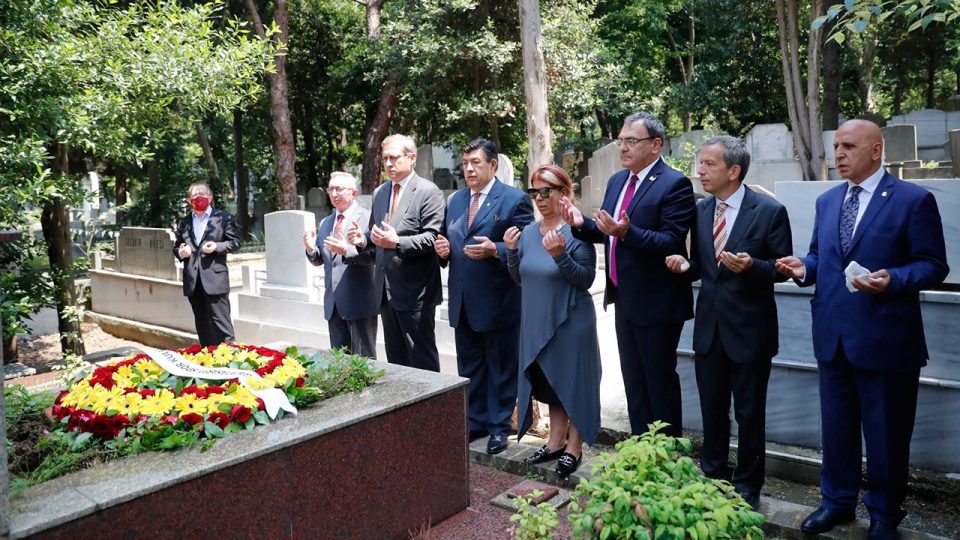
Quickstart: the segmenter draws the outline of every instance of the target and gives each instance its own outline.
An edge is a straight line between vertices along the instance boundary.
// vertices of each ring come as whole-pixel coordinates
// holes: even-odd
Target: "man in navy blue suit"
[[[463,171],[467,186],[449,197],[443,230],[434,245],[438,256],[450,266],[448,285],[449,321],[455,332],[459,375],[469,379],[469,424],[471,441],[489,433],[487,450],[491,455],[507,449],[507,436],[517,393],[520,299],[520,291],[507,272],[503,233],[512,226],[522,229],[533,220],[532,203],[522,191],[504,184],[495,177],[498,151],[490,140],[476,139],[465,146],[462,153]]]
[[[818,363],[822,429],[821,506],[801,523],[803,532],[817,534],[854,519],[860,480],[862,431],[866,449],[868,488],[863,498],[871,519],[868,539],[898,538],[897,528],[905,514],[900,507],[906,496],[910,442],[915,418],[920,369],[928,360],[918,292],[940,284],[949,272],[940,215],[933,195],[921,187],[897,179],[882,169],[883,143],[879,126],[864,120],[850,120],[837,130],[834,144],[837,168],[845,182],[821,195],[816,201],[816,219],[808,255],[801,259],[791,256],[777,260],[777,269],[803,286],[817,284],[811,305],[814,352]],[[852,262],[856,262],[864,270],[845,272]]]
[[[696,204],[691,182],[686,176],[665,164],[659,155],[666,136],[661,122],[648,113],[636,113],[626,117],[618,139],[621,164],[626,168],[609,179],[603,203],[595,219],[586,218],[567,198],[562,203],[564,218],[571,226],[575,237],[585,241],[604,244],[606,248],[606,290],[604,306],[616,302],[615,323],[632,434],[642,434],[655,419],[670,423],[666,434],[680,436],[682,426],[682,408],[680,383],[676,368],[676,351],[684,321],[693,317],[691,282],[684,276],[671,272],[664,263],[665,257],[675,254],[687,256],[686,237],[695,219]]]

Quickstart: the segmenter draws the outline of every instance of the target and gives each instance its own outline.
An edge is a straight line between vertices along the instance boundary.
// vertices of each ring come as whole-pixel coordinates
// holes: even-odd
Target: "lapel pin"
[[[885,191],[881,193],[881,197],[885,197],[887,196],[887,192]]]
[[[654,176],[650,176],[649,180],[651,181],[649,182],[654,182],[657,178],[657,176],[655,174]]]

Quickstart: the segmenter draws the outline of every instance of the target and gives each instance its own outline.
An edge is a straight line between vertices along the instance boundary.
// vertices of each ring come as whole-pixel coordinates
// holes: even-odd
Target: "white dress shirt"
[[[198,217],[195,211],[191,210],[193,229],[193,236],[197,246],[199,246],[212,212],[212,206],[208,206],[202,216]]]

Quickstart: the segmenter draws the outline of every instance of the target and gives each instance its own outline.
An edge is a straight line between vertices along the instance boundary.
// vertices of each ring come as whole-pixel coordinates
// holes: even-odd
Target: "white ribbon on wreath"
[[[174,376],[212,380],[223,380],[236,379],[253,394],[264,402],[266,412],[270,418],[274,419],[280,409],[296,415],[298,410],[289,401],[285,392],[279,388],[255,389],[246,380],[250,378],[261,379],[260,375],[253,371],[219,367],[207,367],[191,362],[181,355],[172,351],[143,347],[144,352],[163,369]]]

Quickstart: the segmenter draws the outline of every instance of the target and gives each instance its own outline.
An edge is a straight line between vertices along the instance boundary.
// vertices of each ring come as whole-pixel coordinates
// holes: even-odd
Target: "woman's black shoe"
[[[524,460],[524,464],[538,464],[556,459],[562,455],[566,449],[566,445],[557,450],[552,452],[549,449],[547,445],[543,445],[530,456]]]
[[[560,478],[565,478],[576,471],[582,459],[582,454],[579,458],[569,453],[564,452],[559,458],[555,471]]]

